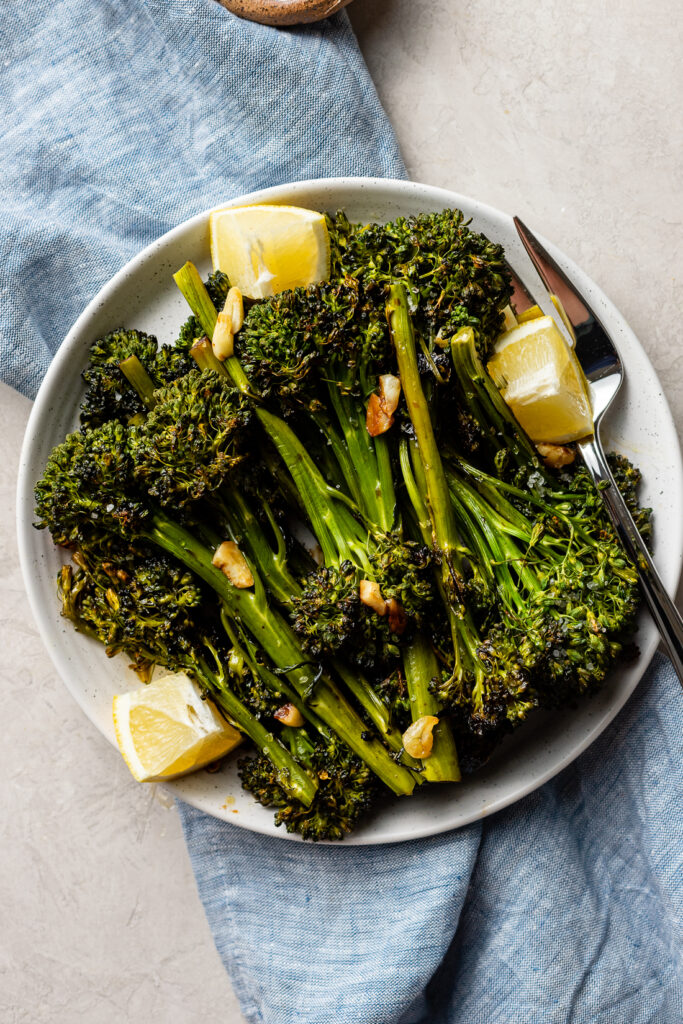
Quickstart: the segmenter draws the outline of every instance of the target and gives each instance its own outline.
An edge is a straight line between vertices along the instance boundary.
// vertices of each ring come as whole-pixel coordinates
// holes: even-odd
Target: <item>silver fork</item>
[[[600,429],[603,418],[620,388],[624,375],[622,363],[616,347],[587,301],[539,241],[520,219],[515,216],[514,223],[520,238],[548,294],[539,299],[532,296],[523,285],[523,290],[547,314],[552,316],[568,343],[574,343],[550,297],[558,296],[576,335],[575,351],[591,387],[594,422],[594,434],[578,443],[579,452],[605,504],[619,539],[636,567],[644,597],[680,680],[683,685],[683,620],[665,589],[644,542],[616,485],[604,453],[600,438]]]

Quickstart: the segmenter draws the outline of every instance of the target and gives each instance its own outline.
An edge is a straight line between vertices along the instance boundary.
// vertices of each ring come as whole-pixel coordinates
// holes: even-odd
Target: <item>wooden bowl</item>
[[[347,5],[351,0],[218,0],[224,7],[239,17],[269,25],[288,25],[318,21],[335,13]]]

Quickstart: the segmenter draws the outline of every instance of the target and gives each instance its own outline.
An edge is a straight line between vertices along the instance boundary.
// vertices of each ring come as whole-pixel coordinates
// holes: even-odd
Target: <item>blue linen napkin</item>
[[[679,1024],[683,1017],[683,971],[681,966],[682,764],[681,694],[669,663],[659,657],[625,710],[587,753],[544,788],[487,821],[434,838],[378,848],[312,847],[254,835],[179,804],[197,883],[220,952],[248,1020],[265,1024],[561,1024],[572,1022]],[[344,14],[312,27],[280,31],[237,20],[212,0],[10,0],[0,24],[0,132],[2,136],[0,303],[2,379],[32,396],[63,335],[91,296],[136,251],[177,222],[235,194],[287,180],[337,174],[403,176],[403,163]]]
[[[380,847],[311,847],[239,831],[184,804],[179,806],[200,893],[219,950],[248,1021],[258,1024],[579,1024],[679,1024],[683,1019],[682,915],[683,911],[683,785],[682,694],[669,660],[658,655],[631,700],[595,744],[551,782],[503,812],[474,825],[431,838]]]
[[[327,176],[406,176],[392,129],[381,107],[345,14],[307,28],[280,30],[240,20],[209,0],[8,0],[0,20],[0,195],[2,199],[0,289],[0,348],[3,380],[33,397],[50,360],[72,323],[101,286],[143,246],[193,214],[251,190],[288,181]]]

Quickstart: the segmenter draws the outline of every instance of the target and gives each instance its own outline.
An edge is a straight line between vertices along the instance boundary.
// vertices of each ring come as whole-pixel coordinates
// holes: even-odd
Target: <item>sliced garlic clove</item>
[[[387,610],[387,603],[382,596],[378,583],[367,580],[361,580],[359,590],[361,602],[375,611],[381,616],[385,615]]]
[[[244,321],[244,306],[242,292],[236,287],[231,287],[228,292],[224,306],[223,311],[230,319],[231,330],[235,335],[241,328]]]
[[[253,575],[244,556],[233,541],[224,541],[216,550],[212,559],[212,565],[221,570],[234,586],[240,589],[251,587],[254,583]]]
[[[292,703],[287,703],[281,707],[274,713],[274,717],[283,724],[294,727],[300,727],[304,725],[304,719],[300,711]]]
[[[408,624],[408,618],[404,609],[400,603],[394,598],[390,598],[386,603],[386,607],[388,614],[389,627],[392,632],[399,636],[403,634]]]
[[[379,393],[380,401],[386,413],[391,417],[396,410],[400,399],[401,389],[401,384],[400,380],[397,376],[389,374],[385,374],[379,376]]]
[[[403,745],[406,752],[414,758],[423,760],[431,756],[434,740],[433,731],[439,720],[437,716],[425,715],[413,722],[403,734]]]
[[[234,334],[231,325],[231,316],[223,310],[218,316],[217,322],[214,329],[212,340],[212,346],[214,354],[221,362],[233,355],[234,349]]]
[[[368,432],[371,437],[379,436],[389,430],[393,423],[393,417],[387,414],[382,405],[381,400],[378,394],[374,393],[370,396],[367,408],[366,417],[366,425]]]

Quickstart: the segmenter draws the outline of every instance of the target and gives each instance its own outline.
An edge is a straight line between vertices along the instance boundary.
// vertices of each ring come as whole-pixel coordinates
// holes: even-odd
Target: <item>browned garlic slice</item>
[[[242,326],[244,321],[244,306],[242,292],[236,287],[231,287],[227,294],[223,310],[230,318],[230,324],[233,334],[238,333]]]
[[[371,436],[378,436],[390,429],[394,421],[394,413],[397,409],[401,391],[401,385],[400,380],[396,375],[385,374],[379,376],[379,393],[373,393],[370,397],[368,404],[366,418],[366,425],[368,432]]]
[[[233,355],[234,349],[234,334],[231,327],[231,316],[223,311],[218,314],[218,318],[214,330],[212,340],[212,347],[214,354],[221,362]]]
[[[360,587],[359,589],[361,602],[375,611],[381,616],[385,615],[387,611],[387,603],[382,596],[378,583],[364,579],[360,581]]]
[[[234,335],[241,329],[244,319],[244,308],[242,294],[238,288],[232,286],[228,291],[223,309],[218,315],[217,322],[213,333],[212,346],[215,355],[221,362],[232,356],[234,352]]]
[[[274,717],[283,724],[294,727],[300,727],[304,725],[304,719],[300,711],[292,703],[287,703],[281,707],[274,713]]]
[[[403,735],[403,745],[406,752],[411,756],[417,759],[426,759],[431,755],[434,741],[433,730],[439,721],[438,717],[427,715],[421,717],[411,724]]]
[[[545,443],[538,443],[536,447],[539,454],[547,465],[551,468],[560,468],[574,462],[576,454],[574,450],[568,446]]]
[[[392,632],[397,635],[402,635],[406,628],[408,623],[408,618],[401,604],[394,598],[390,598],[386,603],[386,607],[389,619],[389,627]]]
[[[251,587],[254,583],[253,575],[244,556],[233,541],[224,541],[217,548],[212,559],[212,565],[221,570],[234,586],[240,589]]]

